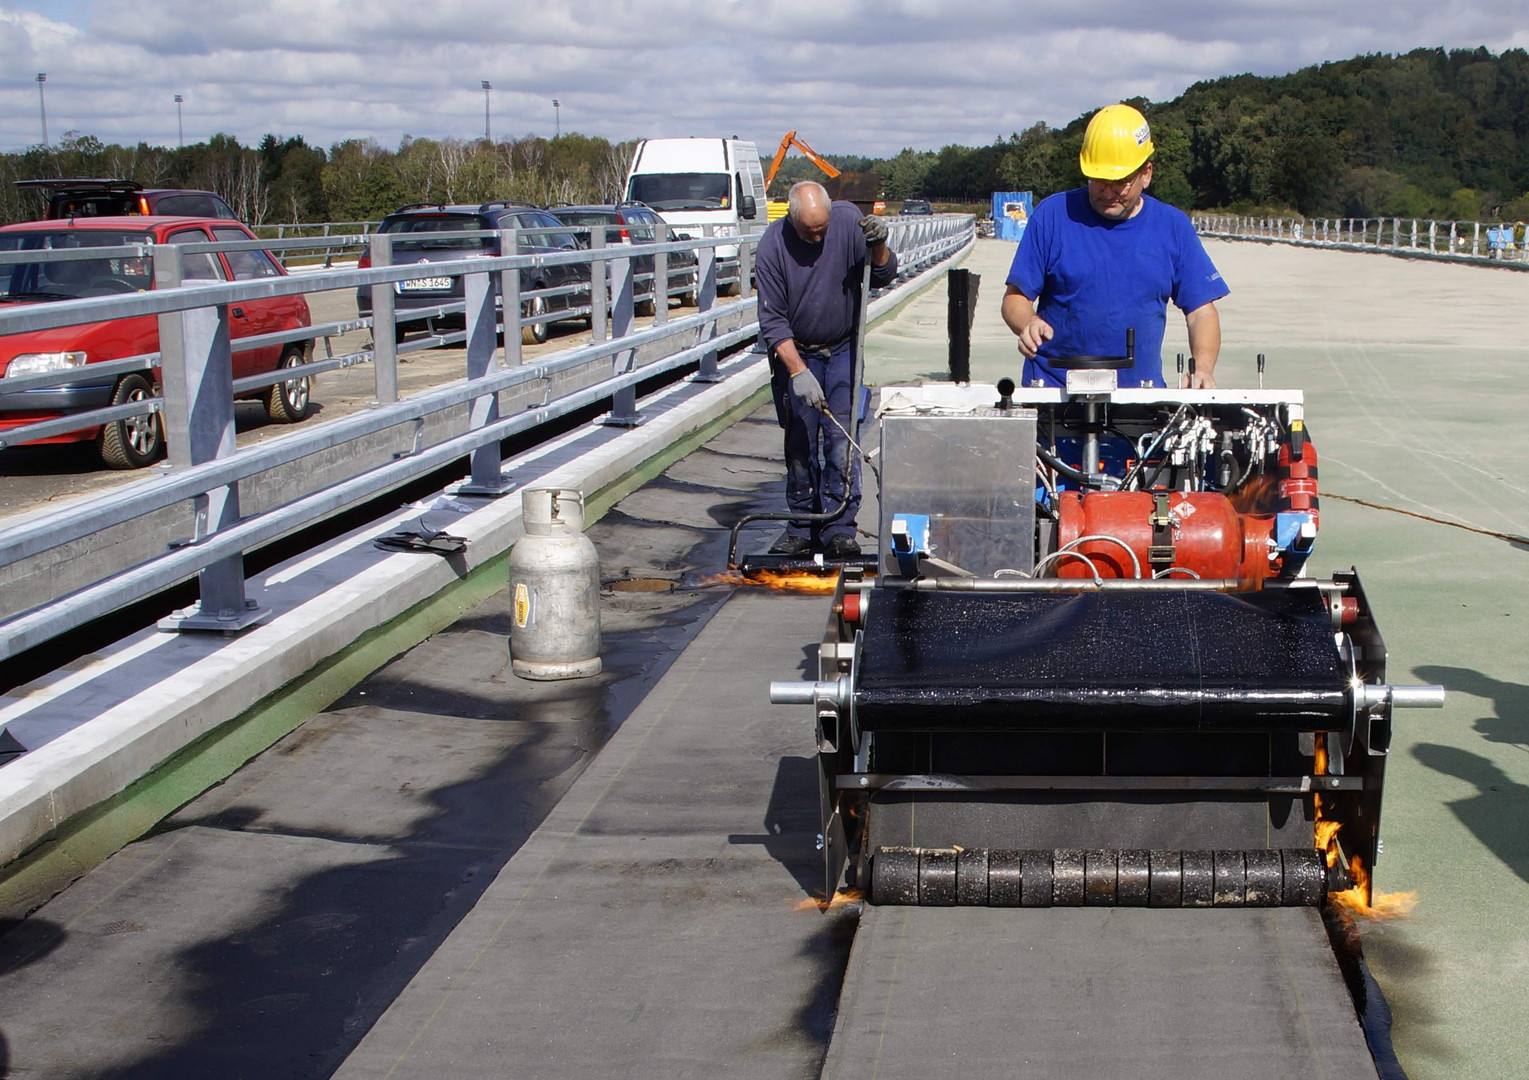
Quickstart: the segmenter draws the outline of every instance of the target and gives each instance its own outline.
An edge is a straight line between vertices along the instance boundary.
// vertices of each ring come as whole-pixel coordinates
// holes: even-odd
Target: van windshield
[[[660,211],[726,209],[730,207],[730,177],[723,173],[638,173],[631,177],[628,198]]]
[[[153,276],[152,259],[146,255],[123,258],[79,259],[14,263],[0,267],[0,300],[61,300],[142,291],[152,287]],[[72,229],[59,232],[26,231],[0,236],[0,251],[52,251],[124,246],[153,243],[148,233]]]

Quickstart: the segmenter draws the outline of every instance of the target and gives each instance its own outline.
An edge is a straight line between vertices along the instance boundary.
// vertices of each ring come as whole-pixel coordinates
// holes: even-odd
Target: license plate
[[[448,277],[429,277],[405,280],[398,283],[400,291],[432,291],[447,290],[451,288],[452,279]]]

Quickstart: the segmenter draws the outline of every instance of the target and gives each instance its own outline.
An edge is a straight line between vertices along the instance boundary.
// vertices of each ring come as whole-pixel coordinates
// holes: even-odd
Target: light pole
[[[482,80],[481,85],[484,92],[485,100],[485,142],[491,142],[490,127],[490,92],[492,88],[490,81],[486,80]]]
[[[553,99],[552,103],[554,107],[555,115],[555,138],[560,138],[560,104],[558,99]]]
[[[182,117],[182,106],[184,99],[182,94],[178,93],[174,95],[173,99],[177,109],[178,143],[180,148],[184,148],[184,137]]]
[[[47,130],[44,87],[46,80],[46,73],[40,72],[35,75],[39,90],[39,97],[43,144],[45,148],[49,148],[49,143]]]

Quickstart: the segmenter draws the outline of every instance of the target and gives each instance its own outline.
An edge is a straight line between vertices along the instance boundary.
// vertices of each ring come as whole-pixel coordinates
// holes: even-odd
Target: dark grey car
[[[409,205],[383,219],[378,231],[392,235],[393,264],[442,262],[500,254],[499,237],[449,238],[437,234],[517,228],[517,254],[551,253],[578,250],[576,236],[548,212],[527,204],[493,201],[478,206],[425,204]],[[547,341],[551,320],[542,317],[587,306],[590,275],[588,264],[565,264],[521,269],[520,284],[522,294],[571,286],[574,291],[548,296],[532,296],[522,301],[522,319],[543,319],[523,327],[522,339],[529,344]],[[400,340],[409,329],[461,328],[465,319],[461,313],[410,318],[408,313],[463,300],[465,293],[462,277],[441,275],[401,281],[395,284],[395,331]],[[363,318],[372,314],[371,286],[357,288],[357,308]],[[363,255],[360,266],[370,266],[369,255]]]
[[[660,235],[667,236],[665,221],[654,211],[641,202],[625,202],[618,204],[597,204],[551,207],[550,212],[567,226],[581,227],[575,236],[581,247],[590,247],[591,241],[589,227],[607,225],[606,244],[628,243],[638,245],[658,242]],[[694,306],[696,299],[697,256],[692,249],[678,253],[670,252],[667,257],[670,296],[678,293],[682,306]],[[636,278],[637,314],[652,315],[655,311],[651,282],[654,271],[654,257],[650,256],[634,256],[633,263]]]

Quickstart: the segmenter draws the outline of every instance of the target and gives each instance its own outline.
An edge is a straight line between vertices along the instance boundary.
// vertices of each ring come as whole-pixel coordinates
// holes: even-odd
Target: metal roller
[[[1125,850],[1119,852],[1116,900],[1119,906],[1148,906],[1150,899],[1150,853],[1144,850]]]
[[[1346,875],[1327,867],[1324,854],[1314,849],[1185,851],[1099,850],[928,849],[883,846],[873,857],[871,902],[884,905],[1031,907],[1066,906],[1236,907],[1317,906],[1331,890],[1349,887]]]
[[[988,906],[991,883],[991,874],[988,851],[984,849],[961,850],[956,857],[956,903],[961,906]]]
[[[1051,906],[1053,898],[1053,863],[1052,852],[1048,850],[1029,850],[1022,853],[1022,874],[1023,884],[1022,907],[1044,907]]]
[[[1052,852],[1053,885],[1052,902],[1054,906],[1081,906],[1084,902],[1086,889],[1085,882],[1085,854],[1082,850],[1070,849],[1057,849]]]
[[[1214,854],[1214,906],[1243,906],[1245,902],[1245,857],[1242,851],[1217,850]]]
[[[1021,906],[1023,893],[1022,852],[1005,849],[987,852],[988,877],[987,904],[997,907]],[[1049,882],[1046,892],[1049,900]]]
[[[907,847],[883,847],[878,849],[871,868],[871,902],[880,905],[917,905],[919,901],[918,879],[919,865],[919,849]]]
[[[1314,849],[1282,850],[1282,864],[1283,906],[1309,906],[1319,904],[1326,892],[1327,881],[1326,862],[1322,854]]]
[[[957,899],[957,852],[953,849],[921,849],[919,860],[919,904],[923,906],[955,906]]]
[[[1279,850],[1249,850],[1245,852],[1246,885],[1245,906],[1262,907],[1281,906],[1282,897],[1282,860]]]
[[[1214,857],[1212,851],[1184,851],[1182,855],[1182,886],[1181,907],[1211,907],[1214,903]]]
[[[1182,900],[1182,853],[1178,851],[1158,851],[1149,852],[1150,870],[1150,907],[1180,907]]]
[[[1118,852],[1106,850],[1095,850],[1085,853],[1085,894],[1084,903],[1088,906],[1117,906]]]

